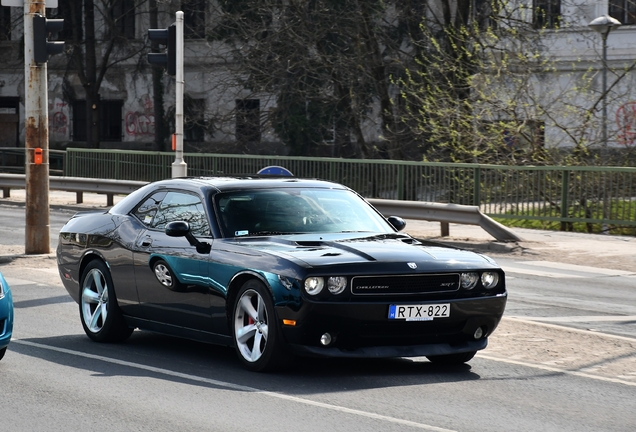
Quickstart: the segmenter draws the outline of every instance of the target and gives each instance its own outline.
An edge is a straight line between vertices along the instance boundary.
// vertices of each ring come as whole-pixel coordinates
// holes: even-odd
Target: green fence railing
[[[254,174],[264,167],[273,165],[284,166],[296,176],[326,179],[347,185],[367,198],[377,198],[477,205],[486,215],[514,219],[611,224],[636,226],[636,168],[622,167],[590,167],[514,166],[414,162],[386,160],[363,160],[323,158],[185,153],[184,158],[189,176],[233,175]],[[170,177],[175,153],[138,151],[67,149],[64,174],[70,176],[130,180],[153,181]]]
[[[0,172],[23,174],[25,173],[25,161],[26,149],[23,147],[0,147]],[[49,173],[52,175],[63,175],[63,170],[65,155],[65,150],[49,150],[49,155],[48,159],[49,163]]]

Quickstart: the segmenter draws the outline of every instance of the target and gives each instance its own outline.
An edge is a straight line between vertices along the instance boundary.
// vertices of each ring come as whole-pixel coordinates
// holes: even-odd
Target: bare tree
[[[134,39],[134,24],[135,16],[140,13],[141,6],[146,0],[58,0],[58,16],[65,19],[65,29],[63,35],[66,45],[66,51],[69,58],[67,74],[76,74],[85,92],[86,108],[86,140],[88,148],[99,148],[100,142],[100,88],[107,74],[115,65],[138,60],[147,49],[144,43]]]
[[[568,19],[547,18],[542,10],[528,10],[521,3],[498,0],[474,1],[442,0],[428,3],[428,9],[421,24],[421,39],[414,41],[419,47],[415,63],[405,64],[404,75],[397,77],[405,119],[413,128],[424,156],[427,160],[466,162],[524,164],[590,163],[595,161],[593,149],[600,148],[596,132],[600,130],[599,107],[604,96],[614,100],[628,96],[616,90],[635,65],[629,63],[621,70],[613,70],[613,80],[605,95],[596,90],[597,71],[585,61],[574,45],[568,47],[571,60],[567,63],[552,52],[560,52],[557,44],[566,42],[568,33],[572,39],[585,40],[592,46],[594,34],[576,27],[568,27]],[[550,136],[545,135],[549,126]]]
[[[397,59],[407,54],[402,50],[403,42],[410,37],[410,32],[418,33],[420,29],[412,21],[412,12],[420,2],[405,0],[390,2],[375,0],[287,0],[226,0],[218,2],[220,19],[211,37],[223,40],[232,47],[233,60],[237,61],[244,86],[256,92],[273,94],[276,98],[276,107],[272,112],[269,120],[277,134],[291,147],[294,154],[319,154],[321,145],[333,141],[334,156],[374,157],[384,151],[383,147],[401,132],[392,105],[393,92],[390,78],[393,68],[401,66]],[[379,117],[380,121],[375,138],[364,130],[373,129],[373,123]]]

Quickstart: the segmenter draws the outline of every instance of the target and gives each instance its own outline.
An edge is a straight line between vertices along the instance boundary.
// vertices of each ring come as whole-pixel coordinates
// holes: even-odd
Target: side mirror
[[[210,244],[205,242],[201,242],[197,239],[194,236],[191,232],[190,227],[188,223],[184,221],[173,221],[166,224],[165,228],[165,232],[167,236],[174,237],[185,237],[188,241],[191,246],[195,246],[198,253],[203,254],[208,254],[211,250]]]
[[[174,237],[183,237],[190,233],[190,228],[188,223],[184,221],[175,221],[173,222],[169,222],[165,227],[165,232],[167,236]]]
[[[406,226],[406,222],[401,217],[395,216],[391,216],[387,218],[388,222],[398,231],[402,231]]]

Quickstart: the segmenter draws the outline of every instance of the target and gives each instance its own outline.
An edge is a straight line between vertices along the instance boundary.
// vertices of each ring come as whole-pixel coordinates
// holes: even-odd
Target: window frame
[[[108,142],[122,142],[123,136],[123,109],[124,101],[121,99],[108,99],[100,100],[100,122],[99,141]],[[87,135],[86,130],[87,124],[86,99],[79,99],[72,102],[72,114],[73,118],[72,133],[72,141],[77,142],[86,141]],[[111,115],[114,113],[118,113],[118,115]]]
[[[235,101],[236,105],[235,130],[235,138],[237,142],[244,143],[253,143],[260,142],[262,133],[260,119],[260,99],[249,99],[238,99]]]
[[[562,17],[562,4],[561,0],[533,0],[533,27],[536,29],[557,29],[560,25]]]
[[[114,35],[117,38],[122,38],[128,40],[136,39],[136,7],[135,0],[113,0],[113,2],[109,12],[113,25]]]
[[[622,25],[636,25],[636,0],[608,0],[608,15],[620,21]]]
[[[184,39],[205,39],[206,35],[206,0],[183,0],[181,3],[181,10],[184,11]]]

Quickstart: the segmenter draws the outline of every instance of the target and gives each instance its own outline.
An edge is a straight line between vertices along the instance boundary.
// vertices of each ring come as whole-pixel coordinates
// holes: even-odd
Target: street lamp
[[[607,88],[607,39],[611,30],[620,26],[621,22],[614,18],[607,15],[603,15],[593,20],[587,25],[601,35],[603,44],[602,51],[603,68],[602,81],[602,141],[605,148],[607,147],[607,100],[606,96]]]

